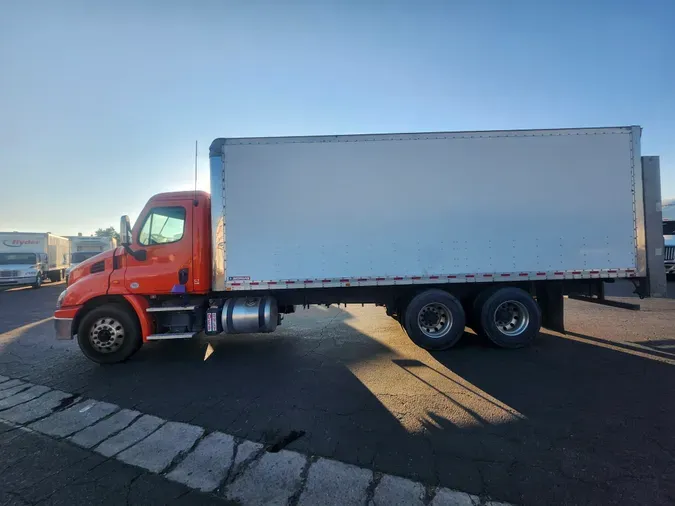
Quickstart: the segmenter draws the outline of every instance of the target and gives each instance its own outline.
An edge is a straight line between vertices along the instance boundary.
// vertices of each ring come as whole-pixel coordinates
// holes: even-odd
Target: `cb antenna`
[[[195,144],[195,149],[194,172],[194,193],[193,204],[195,207],[198,205],[197,196],[197,184],[198,154],[198,142],[196,139]]]

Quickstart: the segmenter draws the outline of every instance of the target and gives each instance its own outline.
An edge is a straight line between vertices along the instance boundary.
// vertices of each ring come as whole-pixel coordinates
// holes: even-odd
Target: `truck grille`
[[[0,271],[0,278],[18,277],[19,272],[15,270],[4,270]]]
[[[666,246],[664,252],[664,260],[667,261],[675,261],[675,246]]]

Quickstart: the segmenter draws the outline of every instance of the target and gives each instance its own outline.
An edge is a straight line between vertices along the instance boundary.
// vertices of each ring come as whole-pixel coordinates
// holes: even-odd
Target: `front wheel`
[[[41,287],[42,283],[42,274],[40,273],[39,272],[36,276],[36,278],[33,284],[31,285],[33,289],[38,289]]]
[[[505,348],[519,348],[529,345],[538,334],[541,326],[541,312],[537,303],[530,294],[519,288],[509,287],[493,290],[489,290],[477,297],[476,302],[476,317],[479,321],[479,331],[486,336],[496,345]]]
[[[139,349],[142,343],[139,326],[134,315],[125,307],[115,304],[106,304],[92,310],[83,317],[78,328],[78,333],[77,337],[79,346],[86,357],[95,362],[102,364],[116,363],[125,361]]]
[[[404,328],[413,342],[419,346],[428,350],[440,350],[449,348],[456,344],[462,336],[465,328],[465,312],[460,302],[452,295],[442,290],[430,289],[415,296],[408,304],[404,313]]]

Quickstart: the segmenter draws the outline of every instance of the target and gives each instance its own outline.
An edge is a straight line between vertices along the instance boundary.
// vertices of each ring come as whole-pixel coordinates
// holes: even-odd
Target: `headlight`
[[[62,291],[57,300],[56,305],[56,309],[60,309],[67,292],[67,290],[63,290],[65,291]]]
[[[23,277],[37,276],[37,271],[35,270],[24,271]]]

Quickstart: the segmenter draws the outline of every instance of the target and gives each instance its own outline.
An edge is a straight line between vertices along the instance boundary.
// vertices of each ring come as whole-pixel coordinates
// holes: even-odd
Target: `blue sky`
[[[123,212],[135,217],[152,193],[191,187],[195,139],[199,140],[200,187],[208,188],[207,146],[216,137],[382,132],[602,126],[640,124],[643,128],[643,154],[661,155],[663,197],[675,196],[675,1],[448,0],[444,1],[324,0],[303,1],[127,0],[93,2],[86,0],[37,1],[2,2],[0,14],[0,230],[27,230],[71,234],[117,224]]]

